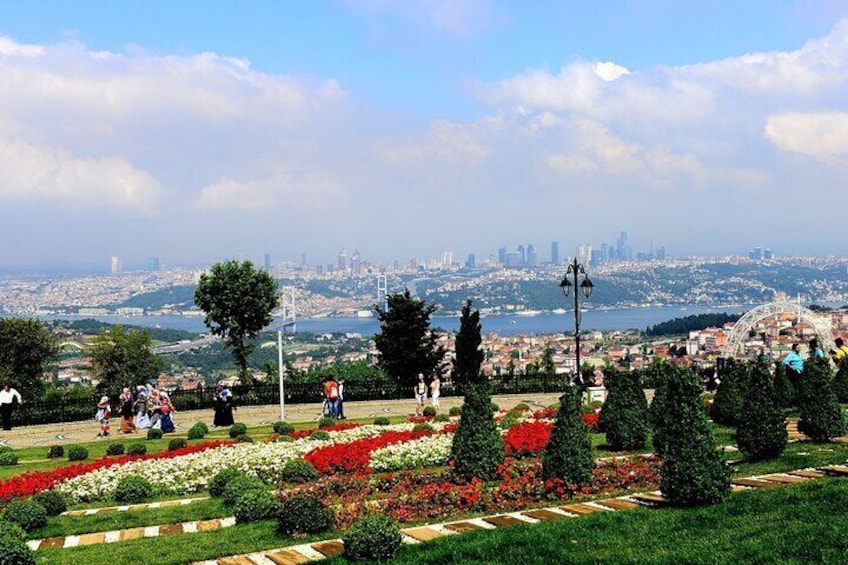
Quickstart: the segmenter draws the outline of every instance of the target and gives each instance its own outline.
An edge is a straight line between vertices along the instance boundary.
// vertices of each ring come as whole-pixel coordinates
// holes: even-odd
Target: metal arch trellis
[[[811,325],[815,331],[823,349],[827,351],[834,348],[834,338],[829,324],[821,317],[812,311],[798,304],[790,302],[774,302],[757,307],[744,314],[734,326],[723,351],[725,357],[735,357],[741,353],[744,340],[748,338],[750,332],[761,320],[773,316],[787,313],[795,315],[797,319]]]

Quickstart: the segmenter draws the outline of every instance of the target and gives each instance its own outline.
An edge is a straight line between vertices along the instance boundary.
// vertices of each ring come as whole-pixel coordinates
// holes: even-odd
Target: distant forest
[[[721,327],[726,323],[738,321],[743,314],[711,313],[704,314],[694,315],[674,319],[651,326],[647,327],[646,332],[648,336],[660,336],[680,334],[684,334],[693,331],[701,330],[710,327]]]

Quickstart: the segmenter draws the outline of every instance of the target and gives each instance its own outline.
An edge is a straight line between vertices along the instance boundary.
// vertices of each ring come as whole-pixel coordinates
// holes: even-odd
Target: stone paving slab
[[[848,476],[848,466],[842,465],[832,465],[819,468],[819,470],[823,471],[828,474],[832,475],[843,476]]]
[[[745,478],[735,479],[731,481],[731,484],[755,488],[764,488],[780,486],[780,483],[774,482],[752,477],[753,478]]]
[[[473,531],[477,531],[485,529],[483,526],[466,521],[462,522],[457,522],[443,525],[445,528],[459,533],[464,533]]]
[[[405,529],[403,532],[414,539],[422,542],[426,542],[446,536],[447,535],[431,527],[426,526],[415,528]]]
[[[310,561],[307,557],[296,551],[292,550],[283,550],[281,551],[271,552],[266,554],[265,556],[276,565],[300,565],[309,561]]]
[[[774,482],[788,484],[796,484],[805,482],[809,480],[809,479],[796,476],[783,475],[777,474],[772,474],[768,475],[764,475],[758,478]]]
[[[607,507],[613,510],[620,511],[632,509],[636,508],[640,505],[638,503],[623,499],[617,498],[612,499],[598,500],[595,504]]]
[[[816,479],[821,478],[827,476],[823,472],[811,470],[796,470],[786,473],[795,476],[804,477],[810,479]]]
[[[562,510],[570,514],[581,516],[586,515],[597,512],[602,511],[600,508],[593,506],[588,505],[584,503],[577,503],[559,507]]]
[[[506,515],[497,515],[499,516],[494,516],[483,518],[484,521],[488,523],[497,527],[505,527],[526,524],[530,522]]]
[[[539,521],[550,521],[567,519],[567,518],[573,517],[564,513],[555,512],[548,509],[539,509],[537,510],[531,510],[522,512],[522,514]]]
[[[332,540],[328,541],[311,544],[312,548],[327,557],[332,557],[341,553],[345,550],[342,542],[338,540]]]

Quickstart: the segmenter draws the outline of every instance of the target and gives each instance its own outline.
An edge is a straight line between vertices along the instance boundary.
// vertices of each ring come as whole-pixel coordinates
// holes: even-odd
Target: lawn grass
[[[99,513],[88,516],[60,516],[48,518],[48,525],[28,533],[28,539],[38,539],[124,529],[147,526],[162,525],[232,516],[232,509],[225,506],[221,499],[208,499],[187,505],[152,509],[134,509],[130,511],[120,512]]]
[[[733,494],[726,504],[693,509],[639,509],[622,513],[602,512],[579,518],[452,536],[421,545],[405,546],[391,563],[415,565],[453,563],[546,565],[552,563],[594,564],[599,563],[634,564],[768,564],[845,563],[848,559],[848,512],[848,481],[841,479],[824,479],[805,484]],[[326,565],[341,565],[348,562],[341,558],[333,558]]]

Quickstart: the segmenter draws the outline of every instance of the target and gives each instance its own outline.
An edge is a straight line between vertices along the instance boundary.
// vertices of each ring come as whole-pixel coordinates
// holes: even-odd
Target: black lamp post
[[[581,314],[579,306],[579,293],[576,289],[578,286],[578,277],[581,273],[584,278],[579,284],[580,289],[586,298],[589,298],[593,290],[594,286],[586,273],[584,266],[578,262],[576,256],[568,266],[567,271],[560,284],[561,289],[564,297],[568,298],[571,288],[575,287],[574,296],[575,336],[576,356],[576,378],[579,385],[583,386],[583,381],[581,373],[580,356],[580,326]],[[569,280],[569,276],[573,277],[573,282]],[[574,386],[575,382],[573,378],[571,384]]]

